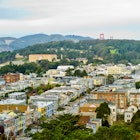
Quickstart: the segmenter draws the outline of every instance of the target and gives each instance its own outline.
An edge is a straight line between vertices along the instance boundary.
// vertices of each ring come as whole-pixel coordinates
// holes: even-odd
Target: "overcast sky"
[[[95,38],[99,38],[99,33],[104,33],[106,40],[112,36],[116,39],[135,39],[140,40],[140,0],[0,0],[0,37],[7,36],[19,37],[31,34],[42,33],[49,34],[61,34],[66,35],[70,34],[73,35],[89,36]]]

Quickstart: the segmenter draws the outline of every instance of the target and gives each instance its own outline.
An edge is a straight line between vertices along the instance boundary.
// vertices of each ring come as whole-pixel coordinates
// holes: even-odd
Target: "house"
[[[91,116],[95,118],[96,118],[96,112],[95,112],[97,107],[100,105],[91,104],[87,103],[85,104],[84,105],[79,107],[79,113],[83,116]]]
[[[135,114],[138,110],[138,106],[134,104],[130,104],[132,105],[128,105],[130,106],[125,110],[130,111],[131,111]]]
[[[33,121],[32,120],[33,118],[32,117],[36,118],[37,116],[37,118],[41,117],[37,114],[36,116],[31,114],[36,114],[37,110],[36,112],[36,109],[33,109],[26,105],[20,105],[16,104],[18,105],[10,104],[12,105],[6,104],[8,105],[4,104],[4,105],[0,105],[0,112],[9,111],[9,110],[12,111],[17,110],[23,113],[24,113],[24,114],[26,118],[26,123],[25,123],[27,127],[31,124],[32,124]]]
[[[26,93],[24,92],[15,92],[11,93],[8,95],[10,99],[23,100],[23,99],[26,100],[27,98]]]
[[[70,69],[74,69],[74,66],[72,65],[60,65],[62,66],[58,66],[57,69],[59,71],[65,72],[66,70]]]
[[[97,77],[93,77],[94,81],[94,85],[97,86],[106,85],[106,77],[102,76],[95,76]]]
[[[34,104],[38,107],[38,112],[42,113],[41,114],[41,116],[46,116],[47,118],[53,115],[54,111],[54,103],[52,102],[43,102],[39,101]]]
[[[137,111],[138,111],[138,106],[134,105],[131,105],[125,110],[124,115],[124,121],[128,123],[130,123],[132,118]]]
[[[92,129],[93,133],[97,133],[96,132],[99,128],[100,127],[102,126],[102,120],[100,119],[96,119],[92,117],[88,116],[83,116],[79,119],[78,123],[79,125],[83,125],[87,128]]]
[[[6,111],[1,113],[0,116],[0,123],[2,123],[4,128],[4,132],[7,138],[10,137],[11,133],[12,133],[12,136],[15,137],[20,134],[23,133],[26,128],[26,118],[23,112],[22,114],[19,110],[16,110],[12,111]]]
[[[124,121],[127,123],[131,123],[131,120],[133,116],[133,112],[131,111],[125,111],[124,114]]]
[[[114,125],[112,124],[117,121],[117,108],[115,104],[111,103],[108,104],[108,105],[110,109],[109,123],[110,125]]]
[[[58,95],[49,95],[45,94],[47,95],[37,96],[30,96],[30,101],[29,102],[35,105],[35,103],[39,101],[42,102],[53,102],[54,104],[54,109],[57,110],[59,105],[59,99]]]

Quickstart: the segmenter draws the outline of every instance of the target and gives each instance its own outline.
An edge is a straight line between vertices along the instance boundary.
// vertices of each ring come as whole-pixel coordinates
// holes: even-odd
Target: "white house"
[[[124,121],[128,123],[130,123],[132,118],[137,111],[138,111],[138,107],[135,105],[131,105],[125,110],[124,115]]]

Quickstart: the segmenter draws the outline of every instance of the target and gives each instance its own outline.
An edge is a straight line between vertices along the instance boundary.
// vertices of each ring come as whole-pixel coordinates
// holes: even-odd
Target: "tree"
[[[84,70],[81,72],[81,77],[88,76],[87,72]]]
[[[136,89],[139,89],[140,87],[140,81],[136,82],[135,85]]]
[[[114,80],[114,79],[113,75],[111,75],[109,74],[107,78],[108,84],[113,84]]]
[[[140,118],[140,110],[139,110],[133,115],[135,116],[133,116],[131,121],[133,122],[138,119]]]
[[[140,132],[140,118],[136,118],[132,124],[133,131],[134,130]]]
[[[89,88],[86,90],[87,95],[88,94],[91,94],[89,93],[93,90]]]
[[[72,72],[73,70],[69,68],[69,69],[66,70],[66,75],[68,76],[72,76]]]
[[[134,132],[129,128],[127,126],[119,125],[114,125],[108,128],[109,127],[100,127],[98,131],[96,132],[95,136],[97,140],[135,140],[134,136]]]
[[[109,108],[107,103],[105,102],[103,103],[101,103],[99,107],[97,107],[95,112],[97,112],[97,118],[101,118],[102,120],[102,124],[104,125],[108,123],[106,122],[108,119],[109,114],[110,116],[110,108]]]
[[[80,117],[81,116],[73,116],[70,114],[59,115],[55,120],[52,120],[48,123],[42,123],[41,125],[43,129],[44,130],[40,133],[37,133],[33,135],[32,140],[42,140],[40,139],[47,140],[72,140],[70,139],[76,140],[80,139],[81,140],[96,140],[93,135],[90,129],[88,129],[83,126],[79,126],[77,123]]]

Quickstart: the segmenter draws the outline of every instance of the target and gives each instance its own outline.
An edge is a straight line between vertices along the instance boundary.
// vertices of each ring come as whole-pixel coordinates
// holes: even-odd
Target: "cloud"
[[[118,31],[120,32],[123,31],[125,35],[125,33],[134,32],[136,38],[140,38],[140,33],[134,29],[135,24],[139,28],[140,19],[139,0],[116,0],[118,1],[112,0],[83,0],[39,0],[40,1],[34,0],[23,0],[25,1],[17,0],[5,0],[1,2],[0,8],[0,12],[2,12],[2,15],[0,15],[0,28],[1,32],[10,32],[14,34],[14,32],[22,32],[26,34],[31,33],[43,32],[51,34],[52,33],[58,33],[67,34],[71,33],[75,34],[75,33],[83,35],[96,35],[102,32],[109,34],[109,32],[113,34],[116,32],[116,37],[118,37]],[[130,36],[126,35],[126,37],[131,38]]]

